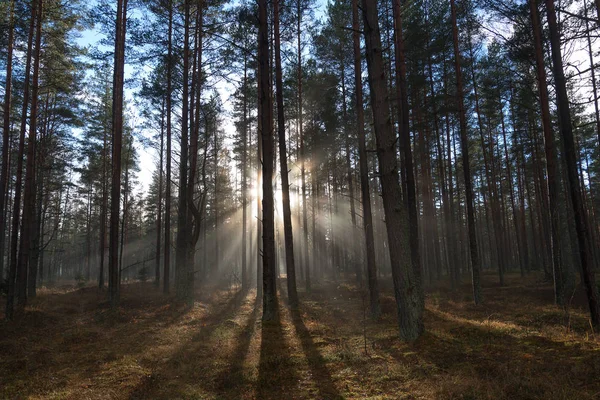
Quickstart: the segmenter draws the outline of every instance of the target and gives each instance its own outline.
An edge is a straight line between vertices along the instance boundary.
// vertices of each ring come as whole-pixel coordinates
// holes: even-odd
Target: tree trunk
[[[16,182],[14,192],[12,219],[9,268],[8,277],[8,289],[6,305],[6,319],[13,319],[14,309],[14,304],[18,271],[18,262],[17,258],[18,252],[19,227],[21,209],[22,179],[26,124],[29,98],[30,82],[31,64],[33,49],[33,44],[37,2],[33,0],[31,18],[29,30],[26,60],[25,81],[19,140],[17,160]]]
[[[3,282],[4,276],[4,248],[6,221],[4,217],[7,203],[5,203],[8,186],[9,155],[10,137],[10,121],[12,93],[12,65],[13,53],[14,31],[14,14],[15,0],[10,2],[9,11],[9,17],[7,58],[4,108],[2,146],[2,162],[0,174],[0,282]]]
[[[113,132],[112,155],[112,177],[110,231],[109,248],[109,296],[112,309],[119,305],[120,292],[119,288],[120,284],[119,278],[120,274],[119,267],[119,233],[120,211],[121,179],[121,162],[123,127],[123,92],[126,25],[128,0],[117,0],[117,6],[114,69],[113,88],[113,121],[112,126]]]
[[[262,142],[263,130],[262,119],[259,114],[257,121],[257,179],[256,183],[257,191],[257,258],[256,268],[257,288],[257,302],[263,297],[263,285],[262,264],[263,252],[262,248],[263,238],[263,229],[262,212],[263,206],[261,189],[263,176],[262,170],[263,156],[263,140]],[[260,65],[257,65],[257,87],[262,87]],[[259,89],[257,92],[258,95],[257,100],[258,100],[257,109],[260,111],[262,104],[262,94]],[[258,49],[258,60],[262,60],[262,48],[259,42]]]
[[[195,46],[192,73],[193,71],[191,97],[191,106],[189,110],[190,121],[193,121],[190,140],[190,166],[187,187],[187,203],[189,214],[192,220],[187,222],[187,239],[186,249],[188,253],[187,260],[187,273],[188,289],[187,302],[193,301],[192,295],[193,291],[193,283],[195,279],[195,252],[197,243],[201,233],[202,215],[204,210],[206,195],[206,184],[204,186],[199,205],[199,207],[195,204],[194,197],[196,185],[196,177],[198,169],[198,154],[200,107],[202,82],[201,77],[202,70],[203,39],[203,3],[199,2],[196,17]],[[205,178],[206,152],[208,147],[208,143],[206,143],[203,165],[202,169],[204,182]],[[217,148],[216,143],[217,131],[215,128],[215,149]],[[215,180],[219,171],[215,168]]]
[[[270,81],[269,39],[268,30],[267,0],[259,0],[259,46],[260,50],[259,65],[260,82],[259,93],[260,102],[259,115],[262,127],[262,148],[263,158],[262,162],[263,178],[262,186],[263,190],[263,281],[263,321],[268,321],[274,319],[277,313],[276,280],[274,222],[273,163],[274,151],[272,125],[272,105]]]
[[[567,91],[560,46],[560,35],[558,29],[554,0],[545,0],[550,34],[550,44],[552,52],[553,71],[555,79],[559,119],[559,123],[564,150],[564,155],[567,171],[570,196],[575,217],[575,226],[578,240],[579,254],[581,260],[582,276],[587,295],[592,324],[597,327],[600,323],[600,306],[598,302],[598,293],[593,268],[592,252],[590,246],[587,216],[583,201],[577,173],[577,163]]]
[[[160,267],[161,249],[162,227],[162,210],[163,178],[163,166],[164,144],[164,132],[165,102],[163,101],[161,113],[161,123],[159,165],[158,169],[159,177],[159,181],[157,205],[156,224],[156,238],[155,261],[155,284],[158,289],[160,286]]]
[[[565,295],[563,263],[561,259],[560,240],[559,205],[559,183],[557,169],[557,158],[555,142],[552,130],[550,113],[548,92],[546,84],[547,80],[543,53],[542,34],[537,7],[536,0],[529,0],[530,12],[533,29],[536,63],[536,72],[542,119],[542,125],[544,136],[544,144],[546,160],[547,183],[547,187],[549,198],[549,210],[551,225],[551,241],[552,263],[554,276],[555,302],[560,305],[565,305]]]
[[[409,238],[411,253],[411,258],[415,276],[420,280],[421,270],[421,262],[419,248],[418,217],[416,189],[409,126],[409,113],[408,96],[406,78],[406,69],[404,49],[404,41],[402,29],[402,21],[400,0],[393,0],[394,37],[395,41],[395,71],[397,84],[396,87],[396,94],[399,113],[399,129],[398,136],[400,141],[401,159],[401,176],[403,179],[403,185],[406,191],[404,198],[408,208],[409,233]]]
[[[375,256],[375,246],[369,182],[369,174],[364,125],[363,90],[362,83],[361,58],[358,5],[358,0],[352,0],[352,16],[354,63],[355,92],[358,136],[360,178],[362,203],[363,207],[363,227],[365,232],[366,250],[367,276],[369,289],[370,309],[371,318],[376,319],[381,314],[379,299],[379,290],[377,276],[377,268]]]
[[[276,92],[278,117],[277,115],[278,127],[279,147],[283,210],[285,247],[286,255],[286,264],[288,299],[290,307],[296,307],[298,302],[296,283],[292,225],[290,200],[286,142],[284,112],[282,67],[281,62],[279,12],[279,0],[273,1],[275,46],[274,47],[275,54]]]
[[[166,179],[165,202],[165,219],[164,224],[165,228],[164,237],[164,252],[163,293],[168,294],[170,290],[170,276],[171,242],[171,204],[172,200],[171,195],[171,169],[172,153],[171,149],[172,141],[172,124],[171,120],[172,110],[172,66],[173,62],[172,57],[173,9],[172,0],[168,0],[168,13],[169,17],[168,28],[167,78],[166,107]]]
[[[25,182],[23,200],[23,207],[16,282],[17,294],[17,304],[24,306],[27,298],[27,278],[33,267],[30,262],[30,255],[32,244],[32,231],[34,220],[35,211],[36,183],[36,151],[38,112],[38,102],[39,80],[40,57],[42,16],[43,4],[42,0],[38,0],[36,12],[36,30],[35,49],[32,82],[32,90],[30,114],[29,132],[27,148],[27,159],[25,175]]]
[[[461,147],[463,162],[463,169],[465,184],[465,192],[467,213],[468,233],[471,263],[473,294],[473,298],[476,305],[481,303],[480,261],[477,243],[475,221],[473,203],[473,191],[469,160],[470,161],[467,131],[466,113],[464,103],[464,97],[461,66],[461,57],[458,44],[458,32],[455,0],[451,0],[451,7],[452,27],[455,61],[455,70],[457,83],[456,99],[458,106],[460,129]]]
[[[247,116],[248,112],[247,95],[248,97],[247,84],[247,73],[248,65],[246,52],[244,52],[244,67],[243,90],[243,125],[242,140],[243,144],[242,155],[242,180],[241,184],[242,196],[242,250],[241,281],[242,289],[245,293],[248,284],[247,271],[248,267],[247,264],[247,207],[247,189],[248,159],[247,155],[248,149],[248,120]]]
[[[386,80],[383,70],[382,48],[379,27],[377,4],[376,0],[362,0],[365,39],[370,90],[379,165],[379,174],[381,183],[389,245],[389,249],[397,308],[399,320],[400,336],[405,341],[415,341],[423,332],[423,318],[424,300],[419,273],[414,269],[409,257],[410,247],[407,210],[402,200],[395,146],[396,142],[389,116],[389,103],[386,84]]]
[[[308,252],[308,222],[307,209],[306,186],[306,173],[305,164],[306,156],[303,129],[302,78],[302,59],[301,36],[301,1],[297,0],[297,11],[298,15],[297,26],[297,40],[298,62],[297,80],[298,82],[298,112],[299,126],[300,148],[301,182],[302,218],[304,244],[303,266],[306,290],[309,293],[311,289],[310,272],[310,266]]]
[[[180,163],[179,168],[179,187],[178,206],[177,227],[176,250],[176,269],[175,273],[177,298],[182,302],[191,303],[193,300],[193,279],[190,283],[188,274],[189,270],[193,269],[189,264],[189,254],[187,249],[189,232],[188,225],[188,181],[189,123],[189,71],[190,67],[189,63],[190,55],[189,43],[190,39],[190,7],[189,0],[184,0],[184,7],[183,67],[183,84],[181,126]]]

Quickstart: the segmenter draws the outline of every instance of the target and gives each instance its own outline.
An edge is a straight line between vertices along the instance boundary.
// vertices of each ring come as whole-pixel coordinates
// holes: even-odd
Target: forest
[[[2,126],[0,185],[0,399],[600,399],[600,189],[600,0],[0,0],[0,103]]]

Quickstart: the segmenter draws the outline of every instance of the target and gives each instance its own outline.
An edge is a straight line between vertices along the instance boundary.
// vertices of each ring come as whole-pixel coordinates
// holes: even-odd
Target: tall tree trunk
[[[116,308],[119,303],[120,294],[119,248],[120,197],[121,193],[121,162],[123,127],[123,95],[124,73],[125,47],[127,12],[127,6],[128,0],[117,0],[117,7],[115,47],[114,65],[112,118],[113,118],[112,128],[113,132],[112,151],[112,173],[111,206],[109,252],[109,294],[111,307]]]
[[[396,154],[396,142],[389,116],[389,102],[383,66],[382,51],[378,17],[377,4],[376,0],[362,0],[365,39],[370,90],[379,165],[379,170],[385,214],[390,256],[401,338],[407,341],[416,340],[423,332],[423,317],[424,301],[419,271],[415,270],[408,256],[411,252],[410,247],[407,210],[402,200]]]
[[[218,176],[219,172],[218,157],[218,139],[216,129],[213,133],[214,137],[214,152],[213,157],[215,173],[214,182],[214,210],[215,230],[214,234],[215,238],[215,245],[214,249],[215,253],[215,259],[213,268],[215,273],[219,273],[220,263],[220,245],[219,241],[220,231],[219,227],[220,219],[220,208],[219,185],[219,181]]]
[[[167,67],[166,116],[166,179],[165,202],[165,219],[164,224],[165,228],[164,237],[164,260],[163,283],[163,293],[168,294],[170,290],[170,276],[171,242],[171,204],[172,200],[171,191],[171,169],[172,153],[171,149],[172,141],[172,124],[171,120],[172,112],[172,45],[173,23],[173,5],[172,0],[168,0],[168,44]]]
[[[23,101],[18,149],[16,178],[13,203],[11,235],[10,252],[10,259],[8,277],[8,288],[6,306],[6,318],[10,320],[14,314],[14,303],[16,292],[16,286],[18,271],[18,262],[17,258],[21,207],[23,161],[24,157],[25,141],[25,135],[27,123],[27,116],[29,97],[30,84],[31,64],[33,50],[33,46],[37,1],[32,2],[31,18],[28,36],[28,40],[26,60],[25,81],[23,96]]]
[[[104,287],[104,271],[106,248],[106,230],[108,211],[108,185],[107,181],[108,177],[108,153],[108,121],[104,121],[103,132],[102,168],[102,199],[100,216],[99,249],[99,256],[100,258],[98,280],[98,287],[101,291]]]
[[[161,125],[160,144],[159,165],[158,169],[159,177],[159,181],[157,205],[156,224],[156,237],[155,260],[155,284],[158,289],[160,286],[160,269],[161,249],[162,227],[162,219],[163,173],[164,138],[165,103],[163,100],[161,115]]]
[[[379,290],[377,276],[377,268],[375,256],[375,246],[369,182],[369,174],[364,125],[363,90],[362,83],[361,58],[358,5],[358,0],[352,0],[352,16],[354,63],[355,95],[356,105],[360,177],[362,202],[363,208],[363,227],[365,232],[366,250],[367,276],[369,288],[370,312],[372,318],[378,318],[381,313],[379,299]]]
[[[408,96],[406,78],[406,67],[404,49],[404,41],[402,29],[402,14],[400,0],[393,0],[394,37],[395,41],[395,71],[397,84],[396,92],[397,102],[399,110],[399,129],[398,136],[400,141],[401,159],[401,175],[406,192],[404,198],[408,208],[409,238],[411,253],[411,258],[415,276],[420,280],[421,270],[421,262],[419,248],[418,217],[416,189],[409,126],[409,115]],[[417,287],[421,287],[420,283]]]
[[[189,121],[189,72],[190,50],[189,46],[190,36],[190,0],[184,0],[184,7],[183,67],[183,84],[181,126],[180,163],[179,168],[179,187],[178,206],[177,227],[176,250],[176,269],[175,273],[176,281],[176,292],[179,300],[188,303],[193,302],[193,283],[188,280],[188,271],[193,268],[189,265],[187,244],[188,242],[187,237],[189,233],[188,224],[188,183]]]
[[[524,239],[520,235],[519,225],[515,198],[512,168],[512,163],[509,156],[508,145],[505,122],[504,108],[502,104],[501,95],[499,94],[501,121],[501,126],[502,132],[504,153],[506,168],[506,172],[509,188],[509,195],[511,206],[517,246],[517,255],[519,263],[521,276],[523,277],[525,273],[525,266],[522,255],[523,251],[523,246],[522,242]]]
[[[543,51],[541,28],[536,0],[529,0],[530,14],[533,28],[536,64],[536,72],[544,138],[544,144],[546,160],[547,183],[547,187],[549,198],[549,210],[551,225],[551,240],[552,264],[554,276],[555,302],[560,305],[564,305],[565,301],[565,280],[561,256],[560,241],[559,204],[559,185],[557,169],[557,156],[554,136],[552,131],[548,92],[546,82],[547,82]]]
[[[575,217],[575,226],[578,240],[579,254],[581,260],[582,278],[586,290],[592,323],[596,327],[600,324],[600,306],[598,300],[598,290],[595,279],[593,267],[592,252],[590,245],[587,216],[583,201],[577,173],[577,163],[567,91],[560,46],[560,35],[558,29],[554,0],[545,0],[550,34],[550,44],[552,52],[553,69],[556,87],[560,130],[564,149],[564,155],[567,171],[570,196]]]
[[[262,247],[263,241],[263,227],[262,212],[263,208],[262,195],[262,185],[263,173],[262,169],[263,157],[263,142],[262,138],[263,134],[263,127],[261,115],[260,113],[257,119],[257,179],[256,183],[257,191],[257,257],[256,269],[257,289],[257,301],[263,298],[263,280],[262,265],[263,251]],[[257,108],[261,113],[262,101],[262,94],[259,89],[257,92]],[[260,65],[257,65],[257,86],[262,88]],[[259,41],[258,48],[258,60],[262,60],[262,47]]]
[[[308,225],[306,187],[306,172],[305,165],[306,155],[303,129],[302,78],[302,57],[301,34],[301,22],[302,18],[301,0],[297,0],[297,11],[298,15],[297,24],[297,40],[298,62],[297,80],[298,82],[298,109],[300,148],[301,182],[302,218],[304,244],[303,266],[306,290],[309,293],[311,289],[310,272],[310,265],[308,253]]]
[[[600,110],[598,102],[597,86],[596,73],[595,75],[594,54],[591,39],[591,31],[589,25],[588,18],[588,13],[586,1],[584,1],[585,23],[587,35],[588,54],[589,58],[590,66],[590,70],[592,86],[592,91],[594,102],[595,117],[596,127],[598,138],[598,145],[600,145]],[[599,23],[600,25],[600,0],[595,0],[598,7],[598,11]]]
[[[247,243],[247,199],[247,191],[248,159],[247,155],[248,149],[248,107],[247,100],[248,92],[247,87],[248,79],[247,74],[248,66],[247,53],[244,51],[244,66],[243,89],[243,123],[242,140],[243,144],[242,155],[242,180],[241,184],[242,196],[242,250],[241,281],[242,289],[245,293],[248,283],[247,270],[247,252],[248,248]]]
[[[127,229],[127,220],[129,209],[129,204],[130,185],[129,174],[133,142],[133,138],[130,138],[130,141],[125,158],[125,165],[123,199],[123,210],[121,224],[119,251],[119,257],[118,278],[119,286],[121,281],[121,275],[124,268],[123,263]]]
[[[451,0],[451,10],[453,41],[454,47],[456,81],[457,81],[456,99],[458,106],[460,129],[461,147],[463,162],[463,169],[465,184],[465,192],[467,213],[468,233],[471,263],[473,294],[473,298],[476,305],[481,303],[480,261],[477,243],[473,201],[473,191],[471,175],[466,116],[463,87],[461,65],[461,57],[458,44],[458,32],[455,0]]]
[[[449,265],[453,262],[453,258],[449,255],[454,253],[450,240],[452,235],[451,230],[452,219],[449,205],[448,190],[447,192],[443,152],[440,136],[443,134],[440,130],[438,116],[438,109],[436,99],[436,94],[434,88],[434,82],[431,52],[428,50],[428,60],[427,64],[429,85],[434,126],[434,132],[436,143],[438,174],[440,185],[442,201],[442,209],[443,217],[442,224],[443,230],[442,235],[446,235],[445,246],[444,256],[441,261],[444,265],[440,268],[447,270],[450,280],[453,289],[456,285],[455,278],[452,272],[453,266]],[[429,32],[428,37],[427,48],[430,49]]]
[[[450,97],[447,90],[448,88],[447,69],[446,62],[444,62],[443,69],[443,79],[445,104],[446,148],[448,179],[448,193],[449,211],[448,224],[449,228],[447,229],[449,253],[452,255],[450,262],[451,285],[458,286],[460,280],[461,236],[461,216],[460,211],[455,218],[454,205],[454,187],[452,153],[453,141],[451,141],[451,135],[449,110],[450,106]],[[453,135],[454,129],[451,130]]]
[[[34,220],[35,211],[36,167],[36,151],[38,112],[38,106],[39,76],[42,27],[42,16],[43,4],[42,0],[38,0],[36,12],[36,30],[35,49],[32,82],[32,90],[30,114],[28,143],[27,146],[27,159],[25,175],[25,182],[23,200],[23,207],[16,282],[17,294],[17,304],[22,305],[26,304],[27,294],[27,277],[31,272],[30,254],[32,245],[32,231]]]
[[[12,68],[14,33],[14,13],[15,1],[12,0],[9,6],[9,16],[8,39],[5,92],[3,124],[2,149],[2,162],[0,174],[0,283],[4,278],[4,248],[6,223],[5,214],[6,204],[5,202],[8,191],[9,150],[10,142],[10,121],[12,93]]]
[[[278,117],[277,115],[280,162],[280,169],[282,192],[285,249],[286,253],[286,268],[287,278],[288,300],[290,307],[296,307],[298,302],[296,283],[293,236],[289,188],[289,184],[286,143],[284,111],[282,70],[281,61],[281,46],[279,16],[279,0],[274,0],[273,5],[273,9],[275,44],[274,48],[275,54],[276,94]]]
[[[475,104],[475,112],[477,116],[477,123],[484,164],[486,183],[492,216],[491,221],[492,230],[489,229],[490,221],[488,214],[486,202],[484,202],[484,207],[486,211],[486,218],[488,225],[488,235],[490,239],[490,254],[493,254],[491,234],[493,230],[496,245],[495,248],[497,257],[494,259],[498,264],[499,282],[500,286],[504,286],[504,278],[503,269],[505,265],[505,259],[502,247],[501,218],[499,211],[497,181],[494,171],[493,160],[493,143],[490,143],[490,148],[489,153],[485,142],[483,122],[481,116],[479,103],[478,88],[475,69],[475,57],[472,46],[471,33],[469,29],[469,37],[468,41],[469,49],[469,54],[473,62],[471,66],[471,72]]]
[[[263,321],[273,320],[277,312],[275,249],[274,224],[273,162],[274,152],[272,124],[272,106],[270,76],[269,43],[267,7],[267,0],[259,0],[259,46],[260,50],[259,65],[260,82],[259,93],[260,100],[259,117],[262,127],[262,148],[263,158],[262,162],[263,178],[263,216],[262,220],[263,226],[263,315]]]
[[[193,121],[190,140],[190,167],[187,185],[187,202],[189,214],[192,220],[188,221],[187,234],[186,240],[187,240],[186,248],[188,253],[187,260],[187,279],[190,292],[188,302],[192,302],[191,292],[193,292],[193,284],[195,277],[195,252],[197,243],[201,233],[202,215],[204,210],[206,195],[205,184],[200,200],[199,207],[195,204],[194,197],[196,185],[196,177],[198,169],[198,153],[200,109],[202,82],[201,75],[202,71],[203,39],[203,2],[199,1],[197,6],[195,36],[195,45],[193,66],[192,70],[193,74],[192,83],[190,115],[190,121]],[[204,160],[202,169],[204,182],[205,178],[206,151],[208,147],[208,143],[206,143]],[[215,128],[215,143],[217,137]],[[217,169],[214,177],[218,175]]]

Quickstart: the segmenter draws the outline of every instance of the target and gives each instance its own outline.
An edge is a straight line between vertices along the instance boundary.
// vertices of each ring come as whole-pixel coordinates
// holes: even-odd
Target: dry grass
[[[248,295],[224,290],[200,290],[193,308],[180,307],[154,290],[151,284],[131,284],[123,287],[122,306],[115,314],[110,311],[103,294],[93,288],[44,290],[33,300],[19,319],[11,323],[0,322],[0,398],[67,399],[380,399],[600,399],[600,342],[591,330],[581,299],[577,297],[569,316],[552,305],[552,287],[529,276],[524,282],[519,277],[509,276],[507,287],[499,288],[491,283],[494,278],[486,275],[485,305],[477,307],[470,304],[468,284],[454,293],[442,287],[429,290],[425,318],[427,333],[413,345],[402,344],[397,338],[395,306],[388,287],[382,299],[383,317],[377,322],[363,321],[363,293],[353,286],[329,284],[315,289],[310,295],[301,294],[302,304],[298,311],[291,312],[281,303],[279,318],[263,325],[251,291]]]

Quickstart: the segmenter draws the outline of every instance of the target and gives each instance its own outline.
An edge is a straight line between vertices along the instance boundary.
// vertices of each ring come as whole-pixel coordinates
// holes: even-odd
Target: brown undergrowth
[[[600,342],[591,329],[579,293],[568,313],[552,305],[552,286],[533,277],[508,276],[506,287],[496,287],[493,276],[485,276],[484,306],[472,306],[467,283],[454,293],[443,286],[428,290],[425,318],[427,333],[413,345],[398,341],[394,302],[390,289],[383,281],[382,314],[380,321],[364,321],[364,293],[353,285],[329,283],[315,288],[311,294],[301,293],[301,307],[291,311],[284,305],[285,292],[281,295],[278,318],[263,324],[254,291],[246,294],[233,290],[199,289],[194,307],[179,306],[153,288],[152,283],[123,285],[121,308],[114,313],[109,309],[105,294],[94,288],[43,289],[15,322],[0,322],[0,398],[63,399],[451,399],[589,399],[600,398]]]

